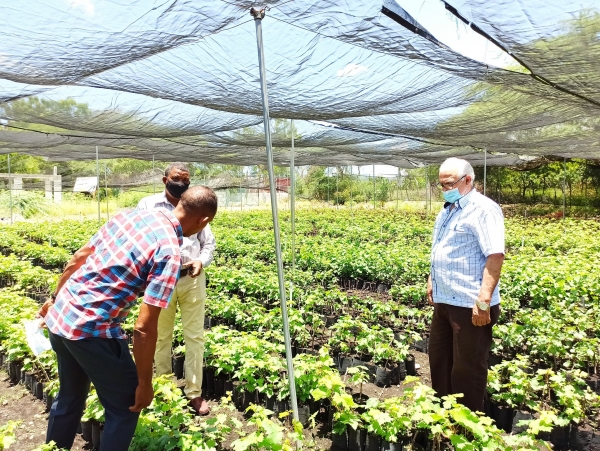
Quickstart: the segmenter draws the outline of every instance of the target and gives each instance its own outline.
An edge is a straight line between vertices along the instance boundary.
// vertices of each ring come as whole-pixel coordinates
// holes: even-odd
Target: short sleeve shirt
[[[431,258],[431,274],[433,289],[433,300],[437,303],[442,303],[471,308],[477,299],[481,288],[485,264],[488,256],[497,253],[504,253],[504,220],[501,208],[494,202],[474,189],[455,203],[455,207],[450,210],[451,204],[447,203],[437,217],[434,228]],[[500,304],[499,286],[498,285],[493,292],[491,305]]]
[[[73,274],[58,293],[55,303],[49,310],[45,319],[49,330],[56,335],[75,340],[88,337],[125,338],[121,324],[142,291],[144,295],[143,302],[153,306],[167,308],[178,278],[181,265],[180,247],[184,238],[180,223],[169,210],[134,210],[116,215],[93,236],[88,244],[94,250],[83,265]]]

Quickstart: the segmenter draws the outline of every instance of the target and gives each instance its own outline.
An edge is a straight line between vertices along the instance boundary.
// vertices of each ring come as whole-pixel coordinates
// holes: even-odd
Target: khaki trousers
[[[205,343],[204,332],[205,303],[206,299],[206,280],[205,271],[203,270],[195,279],[188,276],[180,278],[173,293],[169,306],[160,313],[158,323],[158,335],[155,356],[155,366],[157,375],[172,373],[172,358],[171,354],[175,317],[177,309],[180,308],[186,355],[185,360],[185,394],[188,399],[192,399],[201,396],[203,361]]]

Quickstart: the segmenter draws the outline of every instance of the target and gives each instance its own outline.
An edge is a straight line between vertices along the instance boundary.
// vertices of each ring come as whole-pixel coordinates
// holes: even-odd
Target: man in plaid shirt
[[[153,397],[152,378],[158,319],[161,309],[167,308],[181,268],[180,248],[184,236],[197,235],[214,217],[217,210],[217,198],[215,192],[206,187],[194,187],[187,190],[175,210],[133,211],[119,214],[102,227],[86,245],[76,252],[59,280],[57,290],[39,311],[47,325],[52,346],[57,355],[60,386],[58,395],[51,409],[46,440],[55,442],[59,448],[71,448],[92,382],[105,410],[105,425],[100,451],[126,451],[134,434],[140,411],[151,403]],[[143,290],[144,296],[139,315],[134,328],[133,362],[121,324]]]

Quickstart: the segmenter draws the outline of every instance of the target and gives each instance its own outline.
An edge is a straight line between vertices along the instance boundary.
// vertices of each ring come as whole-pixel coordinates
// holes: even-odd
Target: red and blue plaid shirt
[[[144,291],[143,303],[163,308],[167,307],[178,278],[181,265],[180,247],[183,240],[181,225],[172,213],[164,209],[150,211],[134,210],[116,215],[93,236],[88,244],[94,251],[80,268],[72,275],[59,292],[55,302],[44,318],[50,332],[65,338],[75,340],[91,337],[116,338],[125,338],[121,325],[141,292]]]

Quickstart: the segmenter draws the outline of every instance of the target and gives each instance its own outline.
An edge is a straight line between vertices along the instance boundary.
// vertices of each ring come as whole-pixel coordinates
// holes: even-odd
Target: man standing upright
[[[46,440],[55,442],[58,448],[71,449],[92,382],[105,410],[104,434],[99,451],[127,451],[135,431],[140,411],[151,403],[154,394],[152,384],[153,360],[157,336],[157,324],[160,311],[168,306],[181,266],[181,244],[184,236],[195,235],[213,219],[217,210],[217,197],[211,189],[204,187],[195,187],[187,192],[175,210],[131,211],[119,214],[102,226],[89,242],[75,253],[59,280],[56,291],[38,312],[48,326],[50,342],[57,356],[60,389],[51,409]],[[133,361],[121,326],[142,290],[144,294],[139,315],[134,327]]]
[[[155,355],[156,374],[160,375],[172,372],[171,353],[176,309],[180,308],[186,352],[185,365],[185,386],[184,391],[193,409],[200,415],[207,415],[210,411],[208,404],[201,396],[204,347],[204,325],[206,290],[206,279],[204,269],[212,262],[216,241],[208,224],[204,229],[197,234],[183,239],[181,254],[183,266],[169,307],[161,313],[158,322],[158,337]],[[166,168],[163,180],[165,192],[144,198],[138,204],[138,209],[147,209],[164,208],[170,210],[175,209],[182,195],[190,186],[190,171],[183,163],[172,163]]]
[[[434,307],[429,344],[429,357],[433,387],[439,396],[461,393],[465,396],[458,401],[475,411],[482,411],[487,384],[488,356],[492,341],[492,327],[497,322],[500,312],[500,299],[498,287],[504,256],[504,223],[502,211],[497,204],[474,189],[474,170],[467,161],[456,158],[449,158],[440,166],[439,181],[446,203],[435,221],[431,259],[431,271],[428,282],[427,292],[428,300]]]

